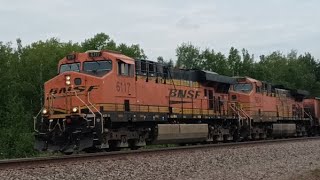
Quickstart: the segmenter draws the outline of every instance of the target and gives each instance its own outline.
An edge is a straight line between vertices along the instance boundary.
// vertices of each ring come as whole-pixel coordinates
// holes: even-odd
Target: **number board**
[[[101,52],[90,52],[89,55],[89,57],[97,57],[101,56]]]

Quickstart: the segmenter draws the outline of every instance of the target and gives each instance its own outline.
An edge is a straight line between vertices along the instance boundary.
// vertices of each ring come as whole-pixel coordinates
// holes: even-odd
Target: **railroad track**
[[[129,150],[109,152],[105,152],[81,154],[68,155],[54,156],[43,157],[27,158],[0,160],[0,169],[33,168],[40,168],[46,165],[51,165],[55,163],[68,162],[75,162],[89,160],[95,160],[105,158],[113,158],[121,156],[142,154],[163,152],[196,149],[215,148],[238,147],[252,145],[261,145],[275,143],[282,143],[289,142],[302,141],[319,140],[320,137],[305,137],[301,138],[277,139],[254,141],[238,142],[226,143],[210,144],[198,145],[182,146],[162,148],[149,149],[135,150]]]

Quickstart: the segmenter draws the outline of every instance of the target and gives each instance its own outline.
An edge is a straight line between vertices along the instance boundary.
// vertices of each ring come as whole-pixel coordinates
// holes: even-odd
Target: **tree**
[[[111,50],[115,50],[116,48],[115,43],[112,41],[111,41],[109,36],[104,33],[97,33],[93,38],[87,39],[83,42],[81,43],[82,49],[83,51],[92,50],[100,50],[105,49],[107,48]],[[109,45],[111,46],[108,46]]]
[[[160,56],[157,58],[157,62],[163,64],[164,64],[164,60],[162,56]]]
[[[226,61],[228,61],[229,69],[229,75],[232,76],[238,76],[240,75],[241,63],[241,55],[240,57],[239,52],[236,48],[232,47],[231,48],[229,52],[228,60]]]
[[[142,59],[146,59],[147,57],[144,52],[140,47],[138,44],[127,45],[123,43],[122,43],[118,45],[107,35],[104,33],[97,33],[93,38],[87,39],[83,42],[81,43],[82,49],[82,51],[93,50],[111,50],[118,51],[130,57],[135,58]]]
[[[239,74],[242,76],[254,76],[254,55],[250,55],[246,49],[242,49],[242,65],[241,65]]]
[[[130,57],[135,58],[142,59],[146,59],[147,57],[144,53],[143,49],[141,49],[139,45],[133,45],[129,46],[125,44],[121,43],[120,45],[116,47],[116,50]],[[108,49],[107,47],[106,49]]]
[[[164,62],[168,65],[166,66],[172,67],[176,66],[175,65],[173,60],[171,59],[168,60],[170,61],[166,61]]]
[[[176,67],[180,68],[193,69],[198,69],[201,67],[202,61],[201,63],[200,53],[200,49],[196,47],[189,43],[188,44],[184,43],[176,49],[176,54],[177,58]]]
[[[174,65],[174,63],[172,59],[168,60],[170,61],[164,60],[165,59],[161,56],[160,55],[157,59],[157,62],[169,67],[173,67]]]
[[[202,69],[205,70],[216,72],[220,74],[227,74],[228,72],[227,62],[225,56],[221,53],[220,52],[216,53],[215,52],[214,50],[210,50],[208,48],[201,52],[202,64]]]

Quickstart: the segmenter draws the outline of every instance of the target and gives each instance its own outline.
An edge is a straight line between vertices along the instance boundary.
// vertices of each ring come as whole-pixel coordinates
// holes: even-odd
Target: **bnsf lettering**
[[[75,89],[73,90],[80,92],[81,92],[85,91],[86,87],[84,86],[78,86],[73,88]],[[92,87],[91,85],[89,88]],[[88,91],[89,91],[89,90],[88,89]]]
[[[52,94],[59,94],[69,92],[71,91],[82,92],[86,90],[86,88],[85,86],[77,86],[73,88],[71,87],[65,88],[65,87],[58,89],[60,88],[56,88],[50,89],[49,93]],[[89,92],[95,89],[98,89],[98,86],[90,86],[87,90]]]
[[[58,90],[58,88],[54,88],[50,90],[49,93],[52,94],[56,94]]]
[[[182,90],[174,89],[170,89],[169,95],[170,97],[185,98],[195,98],[195,99],[199,97],[200,95],[200,91],[188,90]]]
[[[95,89],[98,89],[97,86],[91,86],[88,88],[88,92],[90,92]]]
[[[73,89],[70,87],[69,86],[68,90],[65,89],[67,88],[62,88],[59,90],[59,94],[62,93],[66,93],[66,91],[70,91]]]

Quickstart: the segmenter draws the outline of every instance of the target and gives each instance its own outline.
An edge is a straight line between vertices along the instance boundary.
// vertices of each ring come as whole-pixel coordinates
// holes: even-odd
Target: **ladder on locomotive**
[[[300,108],[301,109],[303,113],[301,114],[303,114],[301,118],[306,119],[308,119],[310,122],[311,126],[314,126],[314,122],[315,123],[311,114],[310,114],[303,108],[298,104],[298,108]]]
[[[251,117],[242,109],[238,103],[230,103],[230,105],[229,106],[232,111],[233,115],[234,113],[238,119],[239,123],[239,126],[242,126],[244,121],[246,121],[246,125],[247,123],[251,129]]]

